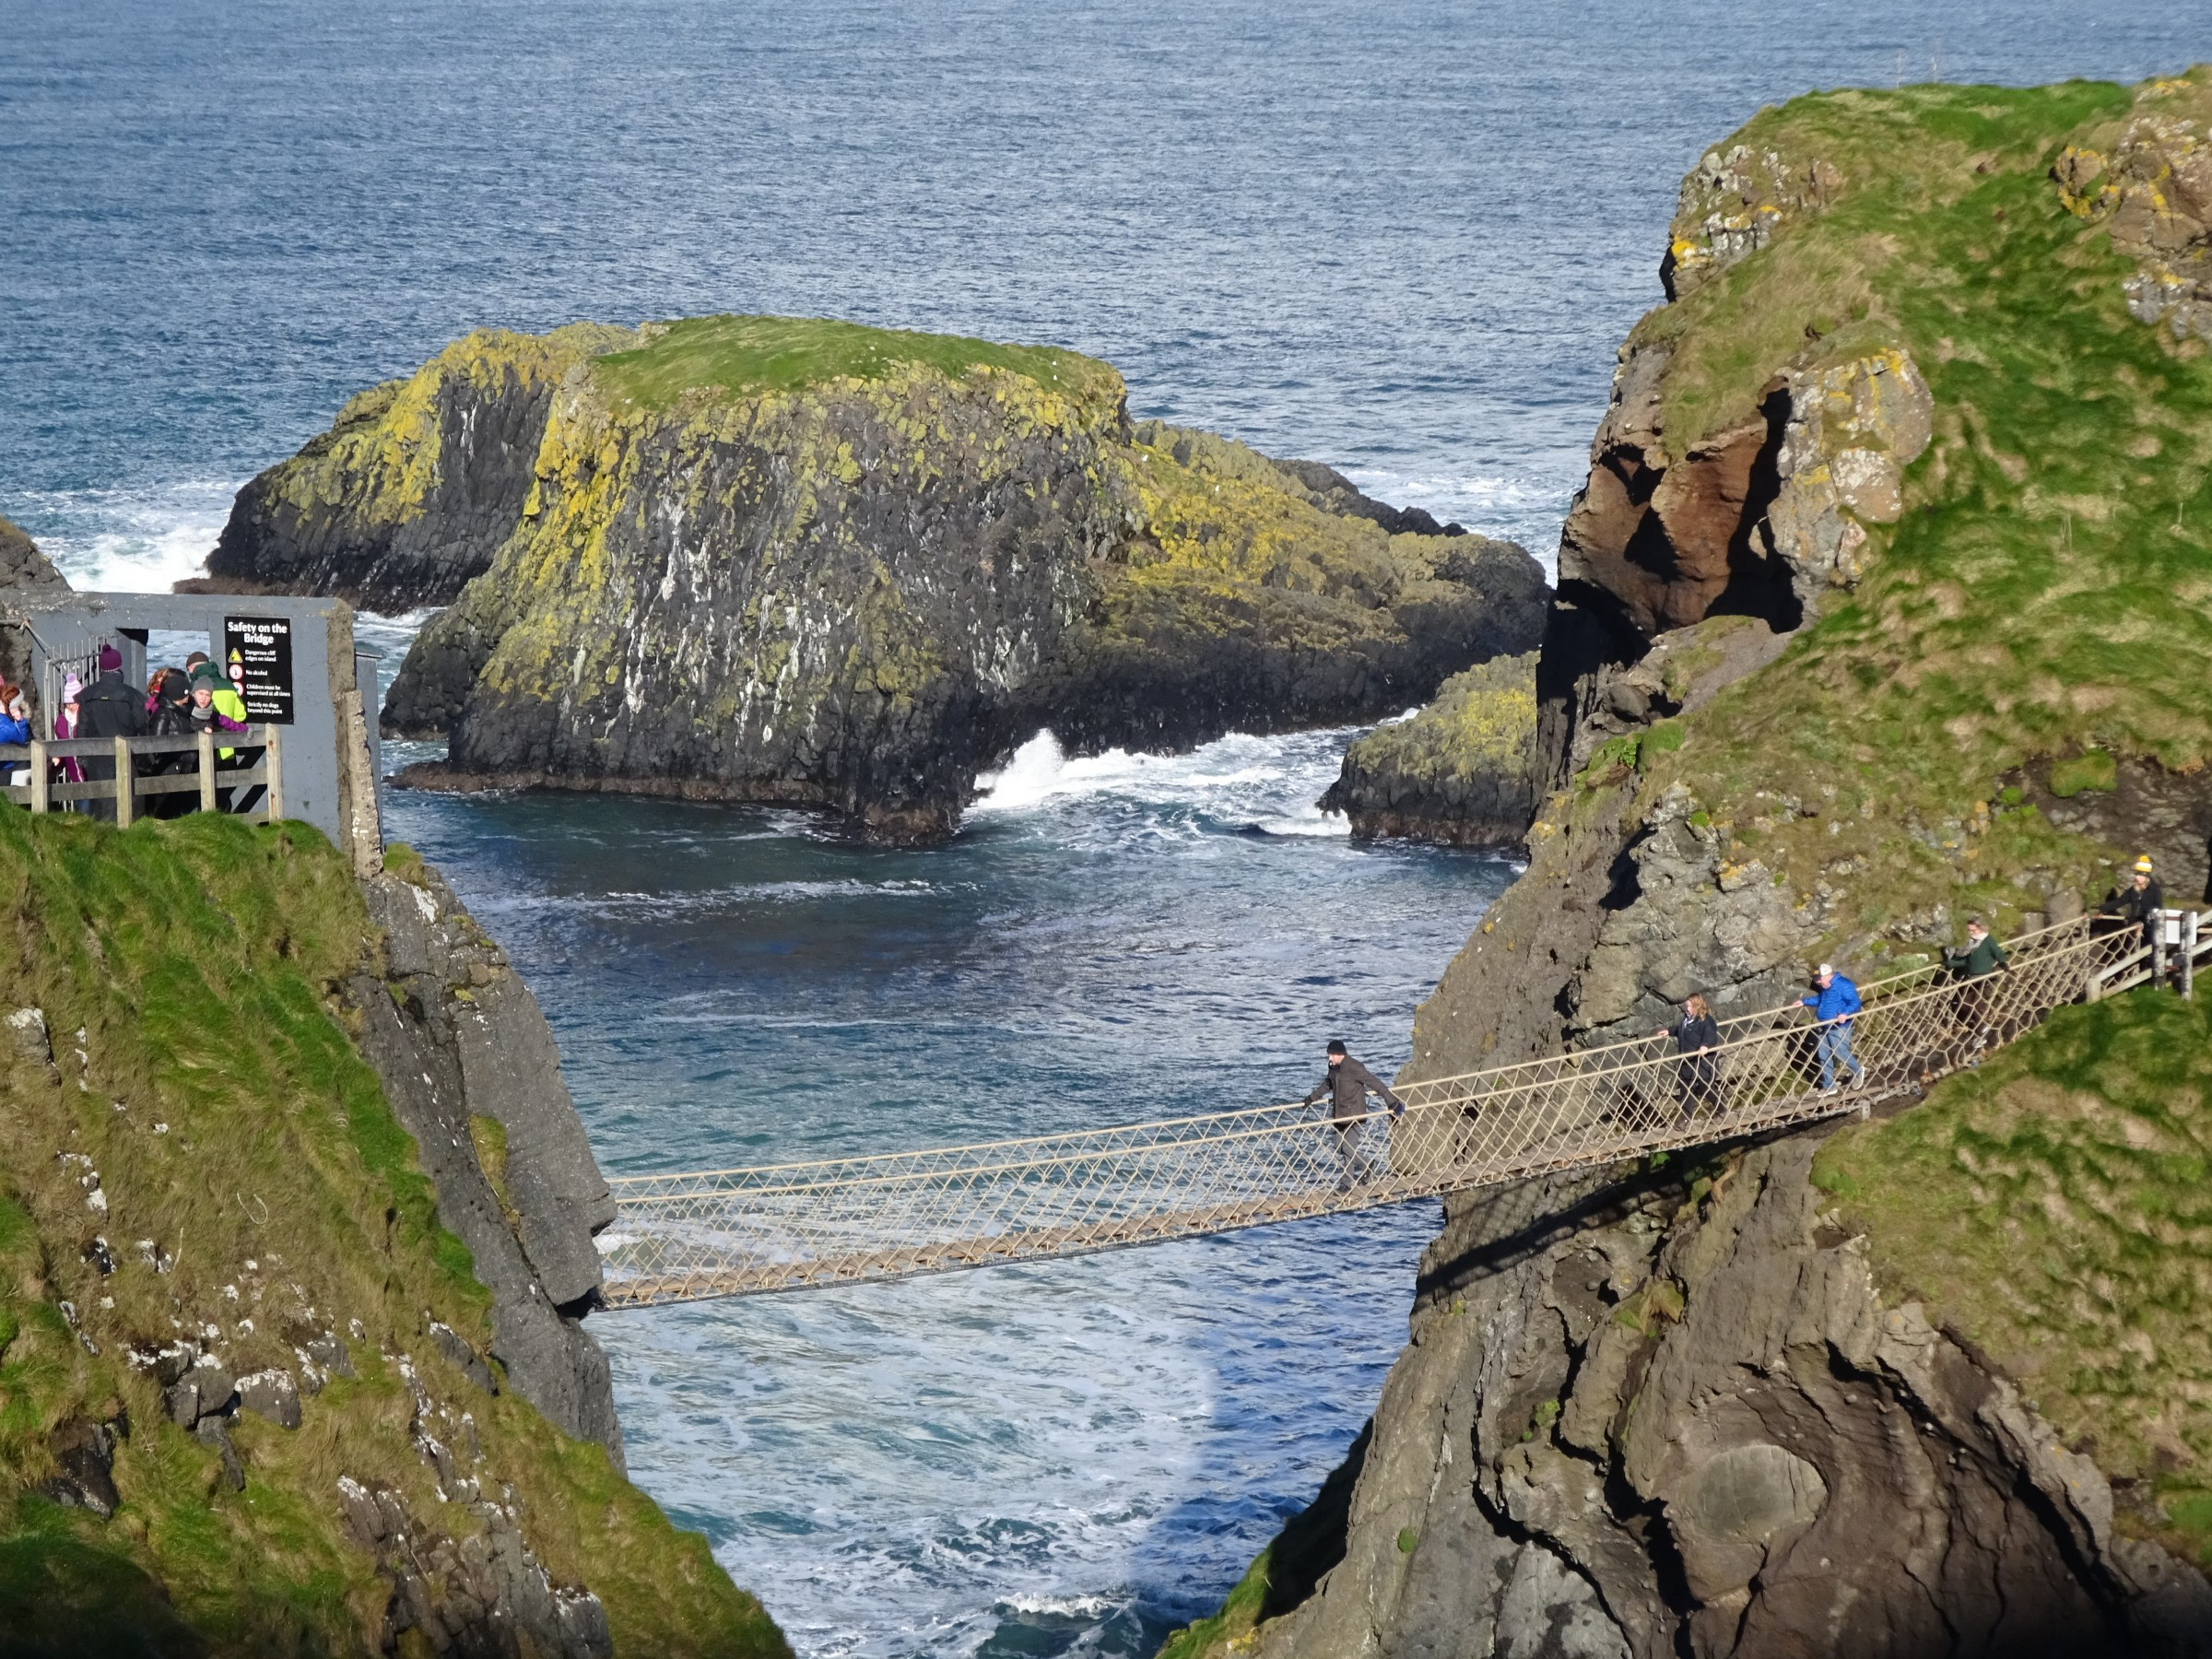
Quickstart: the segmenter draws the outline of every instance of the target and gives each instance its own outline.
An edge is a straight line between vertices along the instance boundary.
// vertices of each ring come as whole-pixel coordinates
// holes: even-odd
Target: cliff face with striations
[[[1522,878],[1499,900],[1415,1020],[1413,1078],[1644,1032],[1691,990],[1736,1013],[1787,999],[1823,957],[1859,975],[1925,961],[1976,912],[2003,933],[2099,898],[2124,853],[2148,847],[2175,901],[2203,886],[2212,723],[2193,685],[2212,666],[2204,458],[2212,454],[2212,370],[2191,297],[2204,233],[2196,161],[2212,129],[2212,71],[2143,85],[1823,94],[1763,112],[1686,179],[1665,271],[1671,299],[1632,334],[1562,545],[1559,590],[1538,665],[1538,763],[1548,784]],[[1409,1345],[1331,1500],[1294,1527],[1298,1582],[1276,1586],[1273,1559],[1177,1651],[1321,1654],[2212,1653],[2212,1433],[2201,1302],[2204,1037],[2198,1007],[2148,990],[2072,1010],[1888,1120],[1455,1199],[1427,1262]]]
[[[591,1230],[605,1218],[606,1193],[559,1080],[549,1036],[527,992],[433,874],[401,853],[392,873],[358,885],[340,854],[305,826],[254,828],[212,814],[118,832],[85,818],[0,809],[0,884],[16,916],[0,1034],[0,1644],[31,1653],[559,1654],[788,1653],[767,1616],[624,1477],[605,1359],[576,1322],[598,1279]]]
[[[347,592],[375,608],[452,599],[417,641],[384,712],[393,731],[451,734],[451,763],[422,782],[547,785],[783,802],[826,808],[890,838],[923,839],[948,831],[982,769],[1046,724],[1071,748],[1187,746],[1222,734],[1370,718],[1429,696],[1450,672],[1532,645],[1541,626],[1542,575],[1525,553],[1367,500],[1326,466],[1273,462],[1215,436],[1127,421],[1119,375],[1075,353],[783,319],[710,317],[618,335],[578,327],[538,339],[473,335],[412,378],[357,398],[334,429],[242,492],[208,580]]]
[[[488,330],[455,343],[406,380],[384,382],[350,399],[325,431],[290,460],[258,476],[242,489],[208,562],[209,577],[180,584],[189,590],[330,594],[385,614],[451,603],[510,535],[532,487],[538,442],[555,390],[594,353],[635,342],[630,331],[582,324],[537,337]]]

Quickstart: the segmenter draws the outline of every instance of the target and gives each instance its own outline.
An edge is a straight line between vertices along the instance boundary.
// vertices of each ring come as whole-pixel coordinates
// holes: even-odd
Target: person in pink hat
[[[83,687],[80,677],[72,671],[65,678],[60,707],[53,719],[53,737],[58,740],[77,737],[80,714],[78,704]],[[64,781],[73,783],[83,783],[83,770],[76,757],[65,757],[57,762]]]

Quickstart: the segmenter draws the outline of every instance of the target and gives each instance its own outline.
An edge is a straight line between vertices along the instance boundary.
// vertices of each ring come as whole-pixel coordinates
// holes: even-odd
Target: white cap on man
[[[1834,971],[1831,964],[1823,961],[1818,968],[1817,977],[1823,978],[1831,977]]]

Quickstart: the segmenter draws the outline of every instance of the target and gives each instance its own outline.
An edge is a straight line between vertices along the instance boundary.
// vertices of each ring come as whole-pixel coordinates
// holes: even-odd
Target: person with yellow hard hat
[[[2140,928],[2145,947],[2155,946],[2155,934],[2163,912],[2162,891],[2154,873],[2152,861],[2147,853],[2135,860],[2127,885],[2107,900],[2098,913]]]

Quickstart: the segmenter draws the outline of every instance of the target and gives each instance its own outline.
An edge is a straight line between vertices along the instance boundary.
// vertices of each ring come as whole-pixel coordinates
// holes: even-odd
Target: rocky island
[[[1324,811],[1348,814],[1354,837],[1406,839],[1466,847],[1518,847],[1535,816],[1535,653],[1490,660],[1451,677],[1430,704],[1357,739],[1347,747],[1339,778],[1317,803]]]
[[[1451,673],[1535,645],[1547,596],[1539,566],[1523,551],[1369,500],[1325,465],[1275,462],[1215,435],[1129,419],[1120,375],[1074,352],[782,318],[715,317],[621,330],[583,324],[536,337],[486,331],[459,341],[410,378],[361,394],[320,438],[243,489],[209,566],[212,585],[339,594],[379,610],[443,604],[412,649],[383,712],[392,733],[450,735],[450,759],[413,781],[449,786],[545,786],[785,803],[824,808],[885,839],[929,840],[950,832],[980,771],[1047,725],[1068,750],[1186,747],[1235,729],[1269,731],[1371,719],[1429,698]]]
[[[1668,300],[1634,328],[1562,543],[1559,585],[1535,672],[1539,808],[1527,872],[1495,905],[1418,1016],[1406,1081],[1647,1031],[1692,990],[1726,1014],[1785,1002],[1823,958],[1861,975],[1924,960],[1976,912],[2004,935],[2097,900],[2132,853],[2150,851],[2173,904],[2204,892],[2212,815],[2198,780],[2212,753],[2212,559],[2204,465],[2212,439],[2212,70],[2134,87],[1919,88],[1815,95],[1762,112],[1687,177],[1663,268]],[[2060,1012],[2006,1051],[1875,1121],[1455,1198],[1424,1262],[1408,1343],[1349,1458],[1214,1618],[1182,1632],[1168,1653],[1707,1655],[2200,1654],[2212,1651],[2212,1349],[2203,1325],[2206,1005],[2149,990]]]

